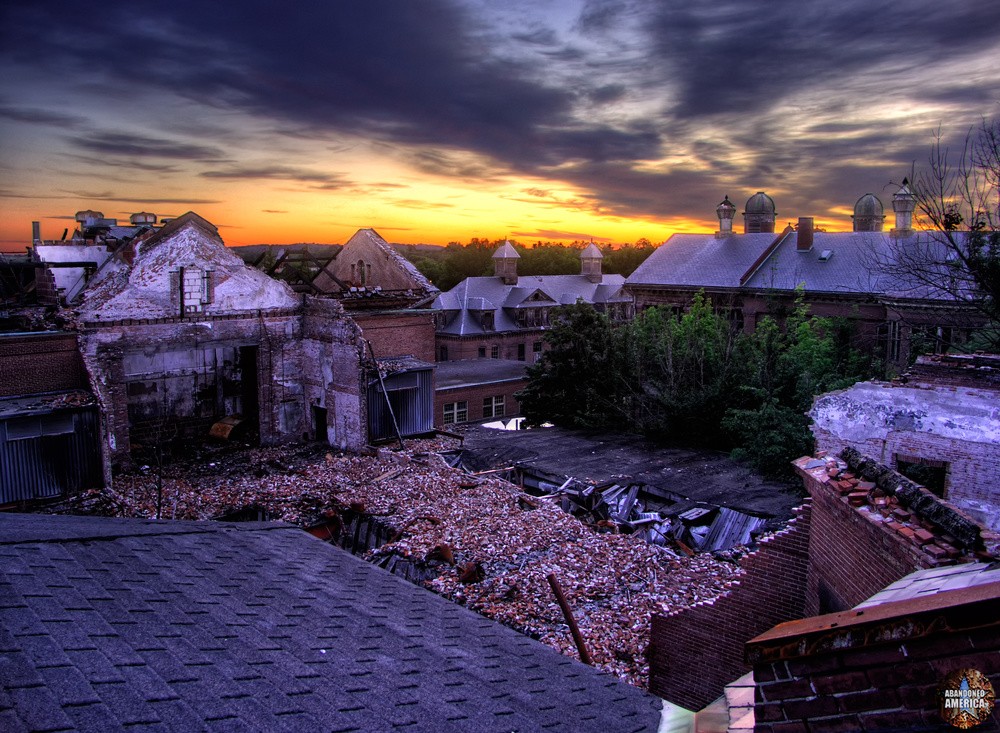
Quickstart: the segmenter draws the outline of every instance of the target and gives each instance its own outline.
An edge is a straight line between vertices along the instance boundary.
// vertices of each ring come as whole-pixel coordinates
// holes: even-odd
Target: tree
[[[973,346],[994,351],[1000,349],[1000,230],[1000,121],[984,119],[979,126],[970,130],[960,151],[956,154],[943,144],[939,132],[932,147],[927,167],[916,174],[913,189],[918,217],[931,231],[924,237],[892,239],[888,257],[877,264],[882,270],[924,297],[954,301],[967,313],[975,313],[979,317],[955,323],[964,326],[985,324]]]
[[[516,395],[528,425],[538,425],[547,421],[569,428],[612,428],[621,425],[618,393],[611,382],[618,376],[612,325],[609,319],[588,304],[580,303],[559,308],[554,316],[555,322],[545,337],[549,348],[538,362],[528,367],[529,384]]]

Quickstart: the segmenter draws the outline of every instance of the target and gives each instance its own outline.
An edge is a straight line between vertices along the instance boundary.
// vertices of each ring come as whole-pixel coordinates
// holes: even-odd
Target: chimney
[[[811,250],[813,246],[814,234],[814,221],[813,217],[799,217],[798,224],[796,228],[797,232],[796,249],[799,252],[807,252]]]
[[[516,285],[518,280],[517,269],[517,261],[520,257],[509,241],[505,241],[502,246],[494,253],[492,257],[494,265],[494,275],[501,278],[505,285]]]
[[[720,222],[720,228],[715,234],[716,238],[725,238],[733,234],[732,228],[733,220],[736,210],[735,206],[728,198],[727,194],[723,201],[716,207],[716,212]]]
[[[581,275],[587,279],[590,283],[600,283],[603,277],[602,272],[602,262],[603,256],[598,247],[592,242],[580,253],[581,267]]]
[[[908,179],[904,177],[902,185],[893,198],[893,207],[895,214],[895,225],[889,235],[895,238],[911,237],[914,233],[912,226],[912,215],[916,207],[916,196],[909,187]]]
[[[33,243],[41,243],[40,226],[40,222],[36,221],[32,221],[32,237]]]

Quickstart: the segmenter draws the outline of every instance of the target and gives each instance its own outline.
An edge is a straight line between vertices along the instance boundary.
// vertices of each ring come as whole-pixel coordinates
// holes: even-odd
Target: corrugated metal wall
[[[103,483],[98,430],[98,418],[96,408],[71,412],[72,431],[46,435],[43,421],[40,434],[27,437],[13,437],[23,431],[7,430],[9,426],[25,418],[15,417],[0,421],[0,504],[23,500],[56,497],[66,492],[99,485]],[[68,414],[58,413],[59,422],[65,421]]]
[[[409,371],[384,377],[385,388],[403,436],[410,436],[431,432],[433,428],[433,373],[431,369]],[[378,379],[369,380],[367,398],[369,433],[369,441],[377,441],[395,438],[392,418]]]

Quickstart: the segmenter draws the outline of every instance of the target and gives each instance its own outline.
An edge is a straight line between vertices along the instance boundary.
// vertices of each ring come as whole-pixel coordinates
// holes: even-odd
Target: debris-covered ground
[[[406,451],[379,450],[377,455],[337,455],[307,446],[237,450],[207,446],[197,456],[156,469],[116,476],[113,489],[88,491],[54,508],[58,511],[129,517],[156,517],[158,503],[162,519],[211,519],[249,508],[268,517],[308,526],[336,523],[341,515],[363,512],[394,532],[393,540],[370,553],[375,561],[391,554],[433,567],[437,575],[427,583],[430,588],[485,615],[531,635],[569,655],[577,656],[572,637],[545,576],[554,573],[566,594],[596,665],[642,687],[649,671],[645,657],[651,613],[672,610],[715,597],[742,573],[738,566],[706,555],[682,557],[632,536],[597,533],[543,498],[528,497],[516,486],[493,476],[473,476],[449,467],[435,451],[455,447],[449,438],[409,442]]]

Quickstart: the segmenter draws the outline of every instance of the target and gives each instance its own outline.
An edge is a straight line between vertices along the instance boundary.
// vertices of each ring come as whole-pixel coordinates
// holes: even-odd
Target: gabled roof
[[[122,319],[156,319],[178,317],[180,305],[174,301],[178,285],[171,278],[182,268],[196,268],[213,273],[213,298],[204,308],[204,314],[297,307],[301,301],[288,286],[247,265],[224,245],[216,227],[192,211],[169,222],[136,245],[134,258],[130,266],[116,259],[116,268],[84,290],[80,316],[83,322],[111,321]]]
[[[485,333],[479,317],[471,316],[470,311],[494,310],[494,326],[492,330],[497,332],[517,330],[519,327],[507,310],[512,311],[521,305],[531,305],[525,301],[537,294],[546,299],[537,303],[537,307],[572,304],[580,301],[593,304],[602,304],[618,302],[630,303],[634,300],[624,289],[625,279],[622,275],[605,274],[600,283],[592,282],[582,275],[519,276],[515,285],[508,285],[499,277],[473,277],[465,279],[451,290],[438,296],[433,308],[446,311],[462,311],[459,315],[451,320],[439,333],[462,335]]]
[[[0,729],[118,731],[140,726],[177,731],[235,728],[250,730],[465,731],[555,730],[570,731],[657,731],[662,703],[656,698],[321,541],[294,526],[277,523],[192,522],[0,514]]]

